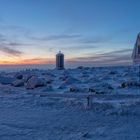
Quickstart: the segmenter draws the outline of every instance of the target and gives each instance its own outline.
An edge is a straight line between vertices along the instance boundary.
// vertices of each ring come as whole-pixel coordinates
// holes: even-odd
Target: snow
[[[57,70],[31,70],[15,72],[0,73],[0,136],[0,140],[28,140],[26,139],[35,140],[80,140],[85,139],[94,140],[92,139],[101,140],[108,140],[117,139],[124,140],[136,140],[140,139],[139,130],[140,132],[140,99],[139,80],[136,67],[116,67],[88,68],[80,67],[75,69],[68,69],[59,71]],[[83,98],[67,98],[67,94],[71,95],[84,95],[93,94],[93,103],[90,109],[86,109],[86,100]],[[26,89],[26,84],[31,81],[37,83],[41,79],[45,83],[40,87],[36,86],[32,89]],[[40,97],[41,92],[43,94],[59,94],[66,95],[61,98],[45,97]],[[16,88],[13,83],[19,84],[17,83],[21,81],[25,83]],[[35,77],[35,80],[31,80]]]

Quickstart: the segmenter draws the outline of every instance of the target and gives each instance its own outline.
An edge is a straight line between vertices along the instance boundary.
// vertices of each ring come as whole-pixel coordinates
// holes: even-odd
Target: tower
[[[62,54],[60,50],[59,53],[56,54],[56,69],[59,70],[63,70],[64,68],[64,55],[63,52]]]
[[[137,36],[136,42],[134,47],[132,55],[133,63],[139,65],[140,67],[140,32]]]

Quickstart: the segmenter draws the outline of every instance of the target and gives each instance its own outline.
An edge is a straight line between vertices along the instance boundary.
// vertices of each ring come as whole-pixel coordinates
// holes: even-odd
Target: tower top
[[[60,50],[56,55],[64,55]]]

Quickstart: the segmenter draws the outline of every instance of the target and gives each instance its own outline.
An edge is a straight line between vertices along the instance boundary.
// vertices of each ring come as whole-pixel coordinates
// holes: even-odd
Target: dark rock
[[[18,72],[15,76],[16,79],[22,79],[23,77],[23,75],[19,73]]]

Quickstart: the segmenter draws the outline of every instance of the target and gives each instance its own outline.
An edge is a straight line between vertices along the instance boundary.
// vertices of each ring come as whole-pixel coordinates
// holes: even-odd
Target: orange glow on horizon
[[[0,65],[26,65],[41,64],[53,64],[54,62],[55,61],[51,59],[39,58],[33,58],[35,59],[30,59],[16,60],[0,60]]]

